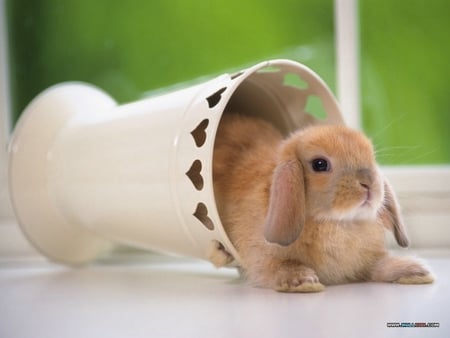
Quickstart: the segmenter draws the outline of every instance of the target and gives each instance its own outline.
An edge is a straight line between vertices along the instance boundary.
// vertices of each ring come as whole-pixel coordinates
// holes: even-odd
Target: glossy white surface
[[[0,337],[16,338],[131,337],[302,337],[450,337],[450,282],[450,251],[420,253],[438,278],[433,285],[404,285],[365,283],[328,287],[323,293],[311,294],[284,294],[265,289],[258,289],[247,286],[238,280],[236,270],[215,270],[208,262],[161,256],[145,256],[133,260],[106,262],[83,269],[70,269],[44,262],[0,262]],[[389,322],[439,322],[440,328],[387,328]]]

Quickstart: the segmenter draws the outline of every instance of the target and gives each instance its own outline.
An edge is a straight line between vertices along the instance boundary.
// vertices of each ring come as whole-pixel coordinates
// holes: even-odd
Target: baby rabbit
[[[315,292],[323,290],[325,285],[361,281],[394,282],[408,284],[432,283],[433,278],[429,271],[418,262],[410,258],[390,256],[385,247],[384,227],[392,231],[398,244],[402,247],[407,247],[409,243],[401,218],[396,198],[389,184],[379,171],[371,142],[361,133],[344,126],[326,125],[308,127],[293,134],[284,141],[280,132],[270,124],[260,119],[225,113],[220,123],[215,142],[213,169],[214,187],[217,206],[224,227],[241,258],[240,267],[245,277],[255,286],[272,288],[278,291],[291,292]],[[227,264],[232,258],[219,244],[210,254],[211,261],[218,267]]]

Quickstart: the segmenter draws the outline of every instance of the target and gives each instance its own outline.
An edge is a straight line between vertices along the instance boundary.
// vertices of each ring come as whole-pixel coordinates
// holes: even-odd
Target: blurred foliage
[[[315,69],[329,83],[334,84],[333,0],[279,0],[233,0],[221,1],[195,0],[191,1],[177,0],[7,0],[9,24],[13,109],[16,118],[31,99],[43,89],[53,84],[64,81],[87,81],[104,89],[120,102],[137,99],[147,91],[205,76],[217,75],[224,72],[242,68],[270,58],[290,58],[304,63]]]
[[[379,162],[390,164],[450,163],[450,89],[449,85],[450,73],[450,18],[450,2],[446,0],[360,0],[361,78],[364,128],[371,135],[378,149]]]
[[[120,102],[138,99],[148,91],[191,80],[233,71],[270,58],[289,58],[304,63],[313,69],[334,89],[335,78],[333,8],[333,0],[229,0],[225,2],[209,0],[94,0],[6,0],[9,34],[12,107],[15,121],[30,100],[45,88],[62,81],[84,81],[92,83],[104,89]],[[450,30],[450,2],[446,0],[360,0],[361,89],[364,127],[376,144],[380,162],[386,164],[450,163],[450,138],[447,131],[450,125],[450,95],[448,87],[450,51],[448,35]]]

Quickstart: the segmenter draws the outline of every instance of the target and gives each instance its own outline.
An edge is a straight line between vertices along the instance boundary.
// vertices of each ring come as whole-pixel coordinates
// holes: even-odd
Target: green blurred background
[[[104,89],[121,103],[141,98],[149,91],[175,84],[239,69],[270,58],[289,58],[303,63],[314,69],[335,91],[335,69],[333,0],[236,0],[218,1],[196,0],[123,0],[7,0],[12,105],[14,122],[29,101],[42,90],[53,84],[64,81],[84,81],[92,83]],[[450,91],[448,86],[450,51],[449,37],[450,27],[450,2],[446,0],[360,0],[361,87],[364,129],[373,139],[377,147],[380,162],[384,164],[415,164],[450,163],[450,139],[447,130],[450,126]]]
[[[450,0],[361,0],[359,5],[360,9],[360,33],[361,57],[360,61],[362,106],[364,127],[368,134],[372,136],[378,150],[378,157],[381,163],[399,164],[450,163],[450,88],[449,84],[450,74]]]

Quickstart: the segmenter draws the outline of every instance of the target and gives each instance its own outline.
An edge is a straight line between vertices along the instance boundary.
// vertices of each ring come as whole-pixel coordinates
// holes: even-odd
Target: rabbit
[[[392,232],[399,246],[407,247],[409,243],[396,197],[389,183],[382,175],[376,162],[372,142],[362,133],[342,125],[325,125],[309,126],[293,133],[285,139],[275,127],[262,119],[236,114],[224,114],[218,128],[214,147],[213,164],[213,183],[217,209],[225,230],[240,256],[240,270],[245,279],[256,287],[270,288],[283,292],[316,292],[324,290],[324,286],[361,281],[390,282],[409,284],[433,283],[434,277],[421,263],[411,258],[390,256],[385,246],[385,228]],[[210,252],[209,259],[218,267],[229,264],[234,258],[217,242]]]

